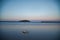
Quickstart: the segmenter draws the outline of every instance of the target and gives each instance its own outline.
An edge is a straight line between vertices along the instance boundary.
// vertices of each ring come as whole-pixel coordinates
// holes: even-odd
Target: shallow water
[[[59,40],[60,33],[59,35],[60,31],[60,26],[59,28],[60,24],[60,23],[27,23],[13,22],[0,22],[0,40]],[[28,33],[25,34],[21,32],[23,31],[27,31]]]

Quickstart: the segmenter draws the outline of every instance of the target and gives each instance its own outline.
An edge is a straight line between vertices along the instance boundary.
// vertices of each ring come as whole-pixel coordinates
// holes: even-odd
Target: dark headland
[[[18,22],[30,22],[30,20],[21,20]]]

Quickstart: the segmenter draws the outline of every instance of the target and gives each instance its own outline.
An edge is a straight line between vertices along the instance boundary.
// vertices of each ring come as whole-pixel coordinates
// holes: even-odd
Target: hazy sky
[[[58,1],[54,0],[3,0],[1,3],[1,8],[0,6],[1,10],[1,13],[0,20],[59,20],[59,10]]]

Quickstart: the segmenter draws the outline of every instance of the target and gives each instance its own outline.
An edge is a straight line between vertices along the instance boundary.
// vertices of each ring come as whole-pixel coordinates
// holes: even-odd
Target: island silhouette
[[[29,20],[21,20],[18,22],[32,22]]]

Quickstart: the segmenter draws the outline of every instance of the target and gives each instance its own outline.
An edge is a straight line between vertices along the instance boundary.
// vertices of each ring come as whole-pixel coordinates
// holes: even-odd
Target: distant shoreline
[[[60,23],[60,21],[43,21],[35,22],[31,21],[27,23]],[[20,21],[0,21],[1,22],[19,22],[22,23]],[[23,21],[23,23],[24,23],[24,22]]]

